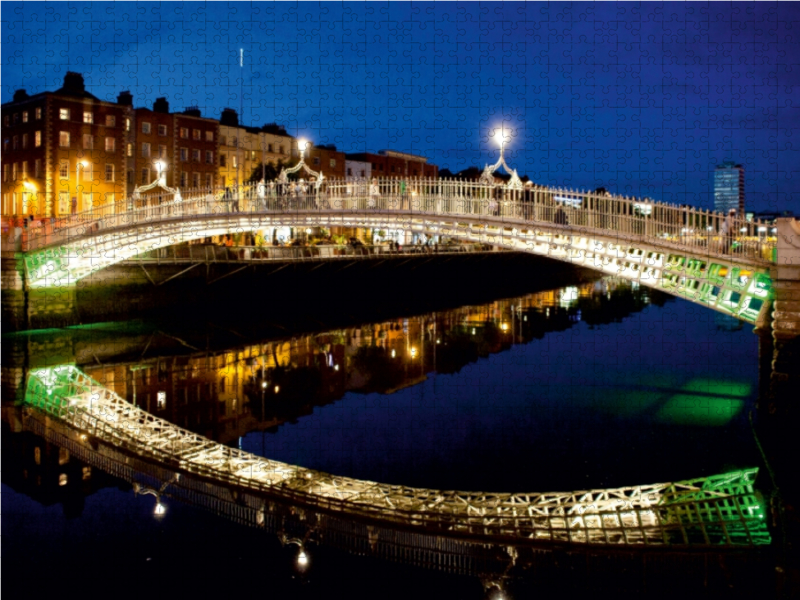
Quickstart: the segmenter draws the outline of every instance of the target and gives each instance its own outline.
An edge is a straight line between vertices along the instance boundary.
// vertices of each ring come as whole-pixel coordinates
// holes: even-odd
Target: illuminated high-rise
[[[733,209],[737,211],[737,215],[744,216],[744,170],[743,166],[732,162],[725,162],[716,167],[714,177],[714,210],[720,212],[726,213]]]

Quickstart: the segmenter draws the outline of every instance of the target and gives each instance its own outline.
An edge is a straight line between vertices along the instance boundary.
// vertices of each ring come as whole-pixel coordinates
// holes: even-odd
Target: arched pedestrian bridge
[[[753,488],[757,468],[688,481],[612,489],[554,493],[506,493],[464,492],[412,488],[341,477],[267,459],[238,450],[184,430],[132,405],[72,365],[34,369],[27,375],[25,406],[71,427],[71,442],[93,446],[100,442],[130,453],[170,473],[171,479],[161,482],[160,493],[169,493],[169,485],[187,477],[236,488],[238,497],[249,499],[237,508],[236,518],[262,527],[271,500],[289,501],[296,506],[414,532],[475,541],[539,546],[570,545],[631,549],[700,548],[720,550],[750,548],[771,543],[763,506]]]
[[[67,287],[103,268],[151,250],[217,235],[277,228],[342,227],[394,229],[483,243],[544,256],[618,276],[704,305],[754,324],[770,303],[772,286],[771,268],[776,264],[774,231],[761,223],[735,219],[728,235],[722,235],[724,214],[624,197],[557,189],[454,180],[386,179],[375,183],[331,181],[310,192],[298,186],[257,184],[231,191],[207,189],[141,197],[65,218],[31,231],[25,245],[25,278],[27,288]]]

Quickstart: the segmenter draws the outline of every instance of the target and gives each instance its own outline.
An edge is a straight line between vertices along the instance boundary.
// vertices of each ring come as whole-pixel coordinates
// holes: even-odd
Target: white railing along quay
[[[773,230],[765,223],[736,217],[726,227],[724,214],[685,206],[670,205],[649,200],[555,188],[533,186],[517,189],[464,180],[410,178],[406,179],[379,179],[374,183],[327,179],[319,191],[296,184],[252,184],[233,189],[196,189],[183,191],[179,202],[171,194],[157,193],[102,206],[67,217],[52,219],[37,228],[29,229],[20,247],[27,251],[63,245],[99,231],[136,226],[147,223],[204,216],[241,215],[267,215],[314,212],[331,213],[395,212],[404,214],[479,218],[488,223],[499,222],[522,226],[549,224],[577,229],[612,232],[622,237],[668,241],[686,247],[701,247],[718,254],[732,253],[742,258],[765,263],[775,263]]]

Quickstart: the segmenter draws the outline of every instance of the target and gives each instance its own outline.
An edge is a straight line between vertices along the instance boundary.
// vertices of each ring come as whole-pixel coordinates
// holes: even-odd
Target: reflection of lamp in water
[[[417,352],[416,348],[412,347],[410,352],[411,354],[412,359],[416,357]]]
[[[393,348],[391,351],[391,357],[394,358],[395,358],[396,354],[396,352]]]
[[[509,328],[508,324],[506,323],[502,323],[501,325],[501,329],[505,332],[507,332]]]
[[[297,565],[300,569],[304,569],[308,566],[309,562],[309,558],[307,554],[301,546],[296,561],[297,561]]]

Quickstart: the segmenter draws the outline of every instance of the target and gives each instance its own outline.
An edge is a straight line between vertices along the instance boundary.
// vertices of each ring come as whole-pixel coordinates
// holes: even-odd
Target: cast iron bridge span
[[[61,219],[29,232],[24,248],[25,283],[28,288],[67,287],[103,268],[156,249],[227,233],[282,228],[339,227],[401,230],[432,236],[445,236],[535,254],[608,273],[675,295],[754,324],[767,311],[772,295],[771,269],[777,264],[775,233],[762,223],[735,219],[723,235],[724,214],[624,197],[557,189],[434,179],[385,179],[362,183],[331,180],[310,192],[280,184],[256,184],[231,190],[204,189],[139,197]]]

